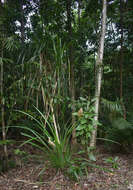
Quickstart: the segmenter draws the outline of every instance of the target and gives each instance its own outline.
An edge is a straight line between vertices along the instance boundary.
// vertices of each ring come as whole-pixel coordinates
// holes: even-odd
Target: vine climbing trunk
[[[100,93],[101,89],[102,75],[102,64],[103,60],[104,46],[105,37],[106,25],[107,9],[107,1],[105,0],[103,0],[102,18],[101,34],[99,44],[98,52],[98,56],[96,62],[96,70],[95,87],[95,103],[94,105],[95,109],[94,124],[94,128],[92,132],[92,135],[90,141],[90,147],[95,147],[96,145],[97,128],[97,125],[99,113],[99,107]]]

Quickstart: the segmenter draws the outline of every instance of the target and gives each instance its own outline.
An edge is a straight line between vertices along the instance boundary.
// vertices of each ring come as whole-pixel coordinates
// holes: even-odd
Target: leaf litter
[[[22,164],[16,167],[5,172],[0,174],[0,190],[104,190],[133,190],[133,152],[129,154],[114,154],[106,153],[106,151],[99,151],[96,157],[97,157],[95,164],[102,168],[106,168],[110,171],[106,171],[95,167],[88,166],[88,176],[84,176],[80,177],[78,181],[74,181],[65,175],[63,171],[57,171],[49,165],[49,161],[45,161],[43,164],[43,161],[33,158],[32,156],[36,152],[32,150],[30,153],[31,155],[26,162],[22,162]],[[113,168],[111,163],[103,161],[109,158],[115,158],[117,155],[119,159],[117,160],[118,164],[118,168]],[[41,172],[44,167],[44,170],[41,174]],[[36,154],[40,154],[38,151]]]

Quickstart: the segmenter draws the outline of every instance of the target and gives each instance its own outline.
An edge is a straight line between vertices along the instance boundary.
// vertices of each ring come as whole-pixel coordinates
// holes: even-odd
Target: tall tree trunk
[[[72,102],[73,102],[72,107],[72,113],[76,112],[75,111],[74,101],[75,99],[75,92],[74,77],[74,63],[73,50],[72,35],[72,19],[71,6],[72,2],[71,0],[67,0],[67,24],[68,36],[70,44],[69,49],[69,54],[70,70],[70,81],[69,90]],[[76,132],[74,129],[72,136],[72,143],[75,144],[76,142]],[[72,116],[72,124],[74,124],[75,120],[75,118],[73,114]]]
[[[5,111],[4,109],[5,105],[4,94],[3,90],[4,82],[3,83],[4,78],[4,74],[3,63],[3,59],[2,61],[3,57],[3,48],[2,46],[1,54],[1,58],[0,62],[1,68],[0,76],[1,74],[0,79],[1,94],[1,117],[2,131],[3,141],[6,141],[6,135],[5,120]],[[7,146],[8,145],[4,144],[4,150],[5,158],[9,157],[8,156],[7,151]]]
[[[95,106],[94,104],[95,110],[95,114],[94,118],[95,122],[94,126],[94,130],[93,130],[90,142],[90,147],[95,147],[96,145],[97,128],[97,124],[99,113],[99,107],[100,93],[101,89],[102,73],[102,64],[103,60],[104,46],[105,35],[106,27],[106,20],[107,14],[106,12],[107,8],[107,4],[106,0],[103,0],[102,18],[101,34],[100,39],[98,52],[98,56],[96,62],[96,79],[95,84],[96,82],[95,91]]]
[[[3,57],[4,41],[4,27],[2,22],[0,26],[1,30],[1,33],[0,33],[2,41],[1,42],[1,47],[0,58],[1,56],[0,61],[0,67],[1,65],[0,70],[0,89],[1,99],[0,97],[1,101],[1,118],[2,134],[3,142],[5,142],[3,146],[4,150],[4,155],[5,159],[4,157],[5,162],[4,169],[6,169],[8,161],[8,157],[7,146],[5,140],[6,142],[6,135],[5,120],[5,112],[4,108],[5,106],[4,91],[3,86],[4,88],[4,72]],[[2,17],[4,17],[3,13],[3,9],[4,3],[3,6],[1,1],[0,4],[0,14],[1,20],[3,20]]]
[[[120,98],[123,111],[123,118],[126,119],[126,111],[125,106],[123,102],[123,63],[124,59],[123,44],[124,39],[123,34],[124,36],[123,31],[123,2],[124,1],[120,0],[120,31],[121,35],[120,44],[121,47],[120,52]]]
[[[24,26],[25,26],[24,20],[24,16],[23,3],[24,5],[23,0],[20,1],[20,5],[21,19],[21,28],[20,29],[21,33],[21,37],[22,45],[24,45],[25,35],[25,30]]]
[[[120,28],[121,32],[120,30],[121,36],[120,43],[121,47],[120,52],[120,99],[122,99],[123,94],[122,90],[123,92],[123,87],[122,89],[123,83],[123,77],[122,73],[123,67],[122,69],[123,65],[123,9],[122,0],[120,0]]]

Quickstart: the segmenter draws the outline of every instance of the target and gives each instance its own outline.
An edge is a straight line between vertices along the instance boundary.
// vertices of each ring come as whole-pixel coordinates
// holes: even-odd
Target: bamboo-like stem
[[[33,90],[33,86],[37,75],[37,73],[36,73],[32,81],[30,88],[28,92],[26,101],[25,102],[25,107],[24,105],[25,113],[27,111],[28,107],[29,97],[30,99],[32,88]]]
[[[69,41],[71,41],[69,48],[69,57],[68,64],[70,65],[69,68],[70,75],[69,76],[69,89],[70,95],[72,102],[72,126],[75,122],[75,116],[73,114],[75,111],[75,107],[74,103],[75,99],[75,82],[74,78],[75,80],[74,71],[74,57],[73,55],[74,51],[73,53],[74,50],[72,42],[72,15],[71,6],[72,8],[72,0],[68,0],[66,1],[67,17],[67,23],[68,37]],[[72,135],[72,144],[76,144],[76,132],[74,128]]]
[[[52,114],[54,126],[56,134],[57,139],[59,144],[60,144],[59,133],[58,135],[58,130],[55,117],[54,113],[53,104],[53,97],[50,101],[50,106]],[[53,91],[53,96],[55,94],[57,86],[57,81],[55,84],[55,87]]]
[[[60,144],[60,141],[57,127],[55,116],[54,114],[52,102],[50,102],[50,106],[52,114],[54,126],[56,134],[57,139],[59,144]]]

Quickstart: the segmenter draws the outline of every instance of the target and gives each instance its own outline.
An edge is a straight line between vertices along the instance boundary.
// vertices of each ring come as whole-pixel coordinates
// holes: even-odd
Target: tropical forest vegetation
[[[97,190],[104,189],[111,190],[115,189],[120,190],[133,189],[133,163],[132,159],[133,153],[133,82],[133,0],[0,0],[0,190],[26,190],[41,189],[48,190],[64,189],[78,190],[85,189]]]

